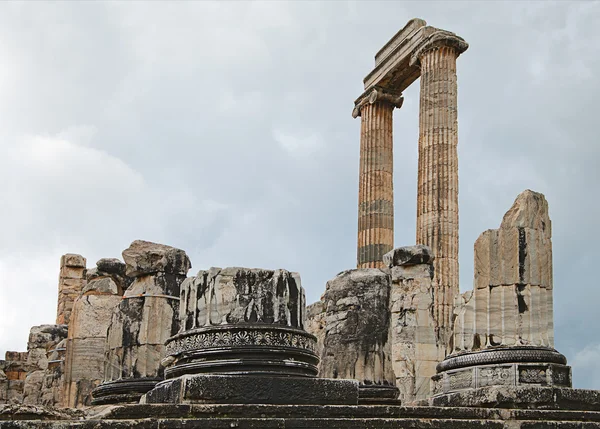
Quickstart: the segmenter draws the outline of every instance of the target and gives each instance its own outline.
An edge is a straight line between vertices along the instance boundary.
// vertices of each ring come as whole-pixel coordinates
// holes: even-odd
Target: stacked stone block
[[[27,362],[28,356],[27,352],[23,352],[7,351],[4,360],[0,360],[0,404],[15,402],[19,403],[23,401],[23,388],[27,373],[31,369]]]
[[[58,291],[58,299],[56,324],[60,325],[69,323],[70,317],[74,302],[81,292],[85,284],[85,280],[86,260],[83,256],[75,254],[66,254],[61,257]]]
[[[68,332],[66,361],[65,366],[65,383],[64,406],[73,408],[91,405],[91,391],[101,383],[104,377],[104,357],[107,334],[112,315],[115,309],[121,301],[123,291],[127,289],[132,280],[125,275],[126,265],[117,259],[100,259],[94,268],[87,271],[87,283],[74,305]]]
[[[445,356],[446,345],[439,341],[437,320],[433,317],[434,309],[433,259],[430,249],[424,246],[412,246],[395,249],[384,256],[384,261],[391,271],[392,284],[390,305],[391,309],[392,357],[397,386],[400,391],[400,399],[404,405],[427,399],[430,395],[430,381],[432,376],[436,374],[436,366]]]
[[[139,398],[163,378],[164,368],[159,364],[164,356],[166,340],[179,330],[178,318],[179,314],[180,288],[192,264],[184,251],[168,246],[139,240],[135,240],[123,253],[123,258],[126,264],[126,276],[134,278],[118,306],[114,311],[108,331],[104,372],[104,382],[93,391],[93,404],[117,402],[137,402]]]

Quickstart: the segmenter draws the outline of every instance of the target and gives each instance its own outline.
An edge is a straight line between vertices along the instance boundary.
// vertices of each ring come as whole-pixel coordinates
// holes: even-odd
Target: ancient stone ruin
[[[0,364],[0,428],[175,428],[192,427],[215,428],[487,428],[600,427],[600,392],[573,388],[566,357],[554,349],[551,221],[545,196],[528,190],[520,194],[498,227],[482,233],[474,245],[474,289],[459,295],[458,255],[457,59],[469,46],[456,34],[429,26],[421,19],[412,19],[375,56],[375,67],[364,79],[365,91],[355,102],[353,117],[361,116],[357,268],[345,270],[326,283],[321,299],[307,307],[299,274],[282,269],[207,268],[188,278],[191,262],[184,250],[138,239],[122,252],[122,259],[104,258],[88,269],[85,257],[73,254],[61,256],[56,324],[32,326],[26,352],[8,352]],[[392,111],[402,106],[402,91],[420,77],[419,141],[416,244],[394,248]]]

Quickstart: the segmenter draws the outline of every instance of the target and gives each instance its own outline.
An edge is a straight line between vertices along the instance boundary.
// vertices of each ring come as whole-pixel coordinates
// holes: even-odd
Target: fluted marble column
[[[419,138],[417,209],[417,220],[416,237],[417,243],[429,246],[435,255],[434,266],[434,282],[437,286],[434,298],[434,315],[442,332],[450,329],[454,297],[459,293],[458,234],[459,221],[458,206],[458,167],[457,150],[458,138],[457,115],[457,89],[456,58],[469,47],[464,40],[452,33],[440,30],[428,37],[414,53],[412,62],[420,65],[421,73],[420,86]]]
[[[374,89],[364,94],[355,102],[354,117],[361,116],[360,161],[359,188],[358,232],[357,268],[383,268],[382,258],[384,254],[393,249],[394,214],[393,205],[393,138],[392,133],[393,111],[395,107],[401,107],[403,99],[400,94],[395,94],[379,89]]]

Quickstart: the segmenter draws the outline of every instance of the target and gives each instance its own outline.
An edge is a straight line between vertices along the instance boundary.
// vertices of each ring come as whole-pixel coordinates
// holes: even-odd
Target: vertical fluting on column
[[[437,286],[434,298],[434,316],[440,328],[440,334],[444,336],[451,327],[454,297],[459,293],[458,232],[459,223],[458,204],[458,164],[457,151],[458,137],[457,114],[457,87],[456,60],[459,54],[466,49],[467,43],[457,44],[455,39],[452,44],[445,45],[439,39],[435,45],[424,49],[418,55],[421,70],[420,91],[418,176],[416,243],[429,246],[435,255],[434,266],[434,282]]]
[[[379,90],[373,90],[361,103],[357,103],[357,112],[361,117],[360,160],[359,190],[357,268],[383,268],[383,255],[393,249],[394,212],[393,207],[393,141],[392,132],[393,108],[401,106],[402,100],[401,96],[387,94]]]

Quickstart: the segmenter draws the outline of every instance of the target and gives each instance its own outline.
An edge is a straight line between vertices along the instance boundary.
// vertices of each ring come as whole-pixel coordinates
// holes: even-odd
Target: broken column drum
[[[551,226],[546,199],[542,194],[526,190],[518,196],[510,210],[506,213],[499,229],[488,230],[481,234],[475,244],[475,269],[474,290],[458,296],[456,300],[455,313],[456,320],[450,345],[452,353],[437,366],[438,374],[433,378],[437,395],[463,390],[493,386],[571,386],[571,370],[565,357],[554,349],[552,314],[552,259]]]
[[[316,378],[317,372],[316,338],[304,330],[305,312],[305,298],[299,275],[283,270],[272,270],[233,268],[212,268],[206,271],[200,271],[197,276],[186,279],[181,288],[180,331],[166,341],[165,379],[144,397],[147,403],[290,403],[321,403],[328,398],[343,403],[357,403],[357,386],[350,382],[341,384]],[[328,383],[337,386],[335,390],[324,389]],[[342,398],[349,393],[350,399]]]
[[[126,276],[135,278],[126,291],[119,305],[113,313],[107,337],[104,377],[104,382],[92,391],[92,405],[112,403],[138,402],[142,395],[153,388],[158,382],[164,379],[163,368],[160,363],[165,351],[165,341],[179,330],[178,320],[180,287],[191,265],[189,259],[184,251],[169,246],[138,240],[122,253],[126,266]]]

